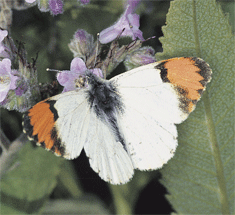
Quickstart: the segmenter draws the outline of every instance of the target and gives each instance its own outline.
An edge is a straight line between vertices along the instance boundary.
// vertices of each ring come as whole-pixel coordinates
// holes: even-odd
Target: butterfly
[[[134,169],[145,170],[152,170],[161,168],[174,155],[177,145],[177,133],[176,124],[182,123],[194,109],[211,77],[212,72],[209,66],[204,60],[194,57],[179,57],[153,63],[136,68],[116,76],[109,80],[105,80],[88,71],[83,82],[83,87],[51,97],[38,103],[26,112],[23,119],[24,132],[39,145],[52,152],[67,159],[74,159],[78,157],[83,148],[89,160],[90,166],[104,180],[113,184],[123,184],[127,182],[133,177]]]

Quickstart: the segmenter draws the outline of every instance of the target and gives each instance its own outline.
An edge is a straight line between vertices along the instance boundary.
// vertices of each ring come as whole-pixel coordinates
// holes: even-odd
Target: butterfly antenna
[[[99,53],[99,47],[100,43],[99,40],[99,35],[101,34],[97,33],[97,42],[95,56],[94,64],[94,68],[95,68],[97,61],[97,56],[99,56],[98,51]]]
[[[156,38],[156,36],[151,36],[153,37],[147,38],[147,39],[142,42],[144,42],[148,41],[148,40]]]
[[[56,72],[59,73],[63,71],[52,69],[47,68],[46,71],[52,72]]]

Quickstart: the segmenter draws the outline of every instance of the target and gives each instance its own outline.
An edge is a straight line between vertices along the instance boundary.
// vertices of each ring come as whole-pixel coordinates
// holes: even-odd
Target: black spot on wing
[[[188,91],[187,90],[182,88],[178,86],[176,86],[174,87],[179,97],[180,102],[179,103],[179,108],[185,113],[189,114],[188,107],[191,100],[187,98]]]
[[[181,96],[187,97],[188,91],[185,89],[184,89],[181,87],[176,86],[175,88],[176,88],[178,94],[183,95]]]
[[[35,139],[36,138],[37,140],[37,137],[34,138],[33,135],[33,127],[30,122],[30,117],[28,115],[28,110],[23,116],[23,121],[24,133],[25,133],[30,137]]]
[[[44,150],[46,148],[45,143],[44,141],[39,143],[42,148],[43,146]],[[37,136],[36,134],[35,136]],[[38,141],[37,140],[37,142],[38,142]]]
[[[183,112],[187,114],[189,114],[190,113],[188,109],[189,103],[190,105],[190,101],[191,100],[187,99],[187,97],[180,97],[180,100],[179,107],[182,111]]]
[[[178,86],[176,86],[174,87],[179,97],[180,103],[179,102],[179,107],[184,113],[189,114],[191,112],[188,107],[189,107],[190,103],[193,103],[195,106],[196,104],[198,101],[199,100],[193,100],[189,99],[187,95],[188,95],[188,93],[187,89],[184,89]]]
[[[203,89],[200,89],[196,91],[201,95],[202,95],[203,91]]]
[[[195,61],[195,65],[200,69],[198,72],[203,78],[204,79],[199,82],[201,83],[204,88],[209,81],[210,83],[212,71],[208,64],[203,60],[199,58],[195,57],[194,57],[191,59]]]
[[[24,129],[24,133],[26,133],[26,134],[31,141],[32,139],[39,144],[40,144],[41,147],[45,148],[45,144],[44,142],[40,143],[38,141],[38,137],[37,133],[36,135],[33,135],[33,127],[30,123],[30,117],[28,115],[28,110],[23,116],[23,124],[22,122]]]
[[[166,67],[165,69],[165,65],[166,61],[164,61],[155,66],[155,69],[159,69],[160,71],[160,75],[163,82],[170,82],[168,78],[167,79],[168,72]]]
[[[51,132],[51,138],[54,142],[54,144],[52,148],[51,147],[51,151],[55,152],[56,150],[56,149],[60,152],[61,156],[64,156],[65,154],[65,149],[60,138],[58,137],[57,132],[55,127],[54,127]]]
[[[51,106],[49,108],[52,113],[53,113],[54,116],[54,120],[55,122],[58,118],[59,117],[58,114],[57,110],[54,108],[54,106],[56,102],[57,101],[53,100],[48,99],[48,100],[44,102],[47,103]]]

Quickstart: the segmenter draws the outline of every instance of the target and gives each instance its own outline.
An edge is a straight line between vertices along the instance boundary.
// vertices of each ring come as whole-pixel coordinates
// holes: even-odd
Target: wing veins
[[[144,115],[147,115],[151,118],[151,116],[147,114],[144,114],[143,116],[143,114],[134,108],[130,106],[127,106],[130,108],[134,110],[144,117],[145,120],[147,121]],[[157,125],[158,125],[164,130],[171,135],[174,136],[174,135],[167,130],[159,124],[157,123]],[[154,119],[153,118],[154,122],[156,122],[158,122]]]

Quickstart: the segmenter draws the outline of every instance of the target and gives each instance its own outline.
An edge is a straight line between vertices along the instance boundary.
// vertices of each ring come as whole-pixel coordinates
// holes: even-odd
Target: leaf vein
[[[231,160],[234,156],[235,154],[233,153],[232,155],[228,156],[225,162],[224,161],[224,166],[226,166],[227,165],[230,160],[231,162]]]
[[[230,142],[234,137],[234,132],[229,139],[228,137],[228,139],[221,147],[221,151],[225,150],[224,149]]]
[[[208,155],[212,156],[212,152],[211,154],[210,151],[206,151],[201,149],[201,148],[196,147],[196,146],[191,144],[187,141],[182,141],[180,142],[191,147],[192,148],[196,149],[196,150],[207,154]]]
[[[228,112],[233,108],[234,108],[235,100],[227,109],[224,113],[223,111],[223,115],[215,122],[215,127],[223,120]]]
[[[211,175],[216,176],[216,173],[202,168],[198,166],[191,164],[187,162],[184,162],[184,160],[178,159],[178,163],[179,162],[183,164],[194,168],[207,173]]]

